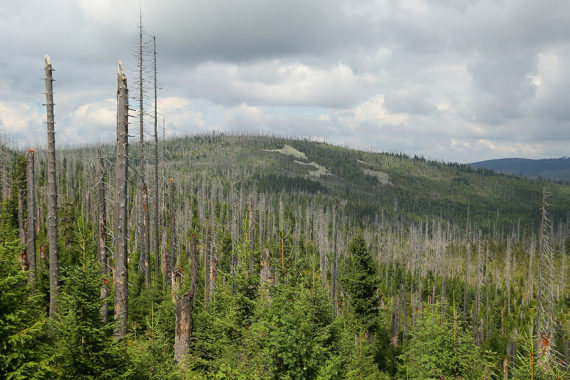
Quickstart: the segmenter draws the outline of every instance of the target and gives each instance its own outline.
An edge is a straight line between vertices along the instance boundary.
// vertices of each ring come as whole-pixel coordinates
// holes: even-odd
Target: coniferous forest
[[[132,137],[127,79],[120,65],[117,75],[117,143],[56,149],[51,61],[45,60],[48,147],[20,150],[2,140],[0,160],[0,377],[10,379],[44,378],[175,379],[391,379],[568,379],[570,324],[569,238],[570,188],[567,183],[523,178],[405,155],[359,151],[318,142],[274,137],[214,134],[167,139],[159,138],[155,108],[153,139],[144,139],[141,118],[139,141]]]

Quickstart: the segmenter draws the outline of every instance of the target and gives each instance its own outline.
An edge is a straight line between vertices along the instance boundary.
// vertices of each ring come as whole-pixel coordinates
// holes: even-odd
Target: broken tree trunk
[[[333,313],[335,317],[338,313],[337,292],[337,283],[338,261],[337,238],[338,229],[337,222],[337,216],[338,206],[335,204],[333,211],[333,252],[332,275],[332,289],[333,309]]]
[[[36,262],[35,228],[35,184],[34,161],[34,149],[29,149],[26,158],[27,198],[27,233],[26,252],[29,265],[29,282],[34,288],[37,275]]]
[[[183,363],[184,358],[189,350],[189,345],[191,336],[192,324],[193,294],[195,290],[191,289],[181,297],[176,297],[176,324],[175,333],[174,354],[174,358],[177,363]]]
[[[49,260],[50,286],[50,295],[49,314],[50,318],[54,318],[57,311],[57,304],[59,280],[59,276],[57,225],[57,197],[55,143],[54,118],[53,85],[53,78],[52,74],[53,70],[49,56],[45,56],[45,68],[46,101],[47,119],[48,149],[48,205],[47,212]]]
[[[102,302],[100,312],[102,322],[106,324],[108,321],[108,304],[107,300],[108,288],[108,280],[106,277],[108,273],[107,260],[107,244],[106,221],[105,187],[104,172],[104,164],[101,149],[98,149],[97,185],[98,196],[97,200],[98,204],[98,235],[97,242],[98,262],[101,276],[103,277],[100,295]]]
[[[116,338],[121,338],[125,336],[127,332],[128,310],[128,263],[127,240],[127,186],[128,164],[128,95],[127,80],[122,68],[121,63],[119,61],[118,72],[117,109],[117,145],[116,178],[115,225],[116,253],[114,286],[115,284],[115,309],[114,316],[117,323],[115,334]]]

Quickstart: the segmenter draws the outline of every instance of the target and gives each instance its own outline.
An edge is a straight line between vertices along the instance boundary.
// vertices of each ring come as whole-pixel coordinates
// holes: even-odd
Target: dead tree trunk
[[[25,250],[27,240],[26,239],[25,214],[24,207],[24,189],[19,187],[17,194],[17,209],[18,228],[20,240],[22,247],[20,255],[20,260],[21,266],[24,271],[28,270],[28,261],[26,255],[26,248]]]
[[[35,184],[34,161],[34,149],[28,149],[26,160],[27,164],[26,168],[27,188],[27,233],[26,252],[29,265],[29,282],[34,288],[37,275],[36,262],[35,228]]]
[[[175,290],[174,283],[174,274],[173,276],[175,266],[174,263],[176,253],[175,250],[175,219],[174,196],[174,188],[173,179],[171,178],[169,182],[169,203],[170,217],[169,240],[170,244],[169,248],[168,267],[168,279],[171,283],[172,290]]]
[[[103,277],[100,297],[102,301],[100,313],[102,322],[106,324],[108,321],[108,304],[107,300],[108,290],[108,280],[106,277],[108,273],[107,260],[107,249],[106,216],[105,191],[104,164],[101,149],[98,149],[98,156],[97,178],[98,198],[98,233],[97,244],[98,260],[101,276]]]
[[[122,68],[121,63],[119,61],[118,74],[117,107],[117,147],[116,180],[115,221],[116,257],[114,286],[115,284],[115,310],[114,314],[117,325],[115,332],[116,338],[121,338],[125,336],[127,332],[128,310],[128,263],[127,240],[127,187],[128,165],[128,93],[127,80]]]
[[[145,284],[147,289],[149,289],[151,284],[150,254],[149,228],[149,221],[148,200],[148,196],[147,187],[144,183],[142,188],[143,208],[143,239],[142,245],[144,248],[144,268]]]
[[[145,207],[145,192],[146,188],[145,175],[145,171],[146,167],[144,151],[144,120],[143,87],[143,44],[142,37],[143,33],[142,18],[142,11],[139,18],[139,48],[138,55],[139,83],[138,81],[139,89],[139,147],[140,151],[139,164],[140,185],[139,192],[138,223],[139,227],[140,248],[139,267],[141,274],[145,275],[145,283],[146,281],[146,268],[145,263],[148,263],[147,255],[148,253],[148,234],[147,219]],[[146,283],[147,289],[150,283]]]
[[[193,294],[195,289],[191,289],[181,297],[176,297],[176,326],[175,333],[174,354],[174,358],[177,363],[183,363],[184,358],[189,350],[189,345],[191,336],[192,324]]]
[[[57,239],[57,196],[56,173],[55,141],[54,120],[53,83],[53,78],[52,74],[53,70],[49,56],[45,56],[45,71],[46,97],[48,144],[48,208],[47,212],[49,259],[50,285],[50,297],[49,314],[50,318],[54,318],[57,312],[57,304],[59,280],[59,271]]]
[[[333,211],[333,252],[332,275],[332,288],[333,310],[333,314],[336,316],[338,312],[337,293],[337,284],[338,262],[337,237],[338,233],[337,218],[338,206],[335,204]]]
[[[154,53],[154,144],[154,208],[153,212],[154,226],[154,234],[155,238],[154,242],[155,262],[155,266],[156,280],[158,281],[160,272],[159,263],[159,259],[160,255],[159,250],[159,189],[158,162],[159,162],[158,153],[158,140],[157,117],[157,80],[156,57],[156,37],[153,37]]]

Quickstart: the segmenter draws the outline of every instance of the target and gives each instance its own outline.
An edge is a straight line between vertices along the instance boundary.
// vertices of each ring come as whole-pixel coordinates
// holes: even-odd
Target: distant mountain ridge
[[[529,177],[565,181],[570,181],[570,157],[560,157],[562,158],[540,159],[510,158],[489,160],[477,162],[469,164],[471,167],[488,169],[503,173]]]

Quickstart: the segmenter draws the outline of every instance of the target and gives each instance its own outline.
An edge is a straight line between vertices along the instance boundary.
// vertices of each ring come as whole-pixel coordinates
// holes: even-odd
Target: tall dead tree
[[[176,296],[176,326],[175,331],[174,354],[174,358],[177,363],[183,363],[184,357],[188,354],[192,327],[192,320],[193,298],[194,290],[193,287],[181,297]]]
[[[169,182],[169,203],[170,217],[169,240],[170,244],[169,248],[168,266],[168,279],[171,283],[172,289],[175,290],[174,283],[174,272],[175,254],[176,256],[175,247],[176,244],[175,239],[175,219],[174,196],[174,188],[173,179],[171,178]]]
[[[24,201],[25,196],[24,193],[24,188],[19,187],[17,193],[17,210],[18,228],[20,240],[22,247],[20,255],[22,270],[28,270],[28,262],[26,256],[26,252],[25,248],[27,243],[26,236],[25,220]]]
[[[108,304],[107,300],[108,290],[108,279],[105,277],[108,275],[107,252],[106,210],[105,197],[104,163],[101,149],[99,147],[97,154],[98,154],[97,163],[97,205],[98,221],[97,242],[98,262],[101,276],[103,277],[100,297],[102,301],[100,313],[102,322],[107,324],[108,320]]]
[[[338,209],[338,205],[335,203],[333,211],[333,252],[332,275],[332,290],[333,308],[333,312],[336,317],[338,311],[337,294],[337,284],[338,262],[337,237],[338,233],[337,218]]]
[[[120,61],[119,61],[118,72],[117,109],[117,149],[116,172],[116,194],[114,214],[115,220],[115,244],[116,248],[115,263],[115,277],[114,281],[115,289],[115,309],[114,316],[117,323],[115,334],[116,338],[121,338],[125,336],[127,332],[128,310],[128,263],[127,240],[127,187],[128,165],[128,93],[127,80]]]
[[[155,267],[155,271],[157,280],[160,272],[159,267],[159,259],[160,255],[159,250],[159,186],[158,163],[159,161],[158,154],[158,144],[157,109],[157,76],[156,53],[156,37],[153,37],[154,65],[153,64],[154,78],[154,206],[153,215],[154,237]]]
[[[49,260],[50,284],[50,295],[49,314],[50,318],[54,318],[57,312],[57,304],[59,280],[59,276],[57,225],[57,198],[55,140],[54,121],[53,80],[53,70],[49,56],[46,55],[44,68],[45,74],[46,98],[47,122],[48,148],[48,202],[47,217]]]
[[[34,160],[34,149],[29,149],[27,153],[26,160],[27,197],[27,234],[26,251],[29,268],[29,280],[33,287],[37,278],[36,259],[35,230],[35,183]]]
[[[468,282],[469,265],[470,259],[470,252],[469,229],[469,216],[466,224],[465,245],[465,259],[464,282],[463,306],[463,318],[467,321],[467,304]],[[469,213],[469,207],[468,209],[468,215]]]

